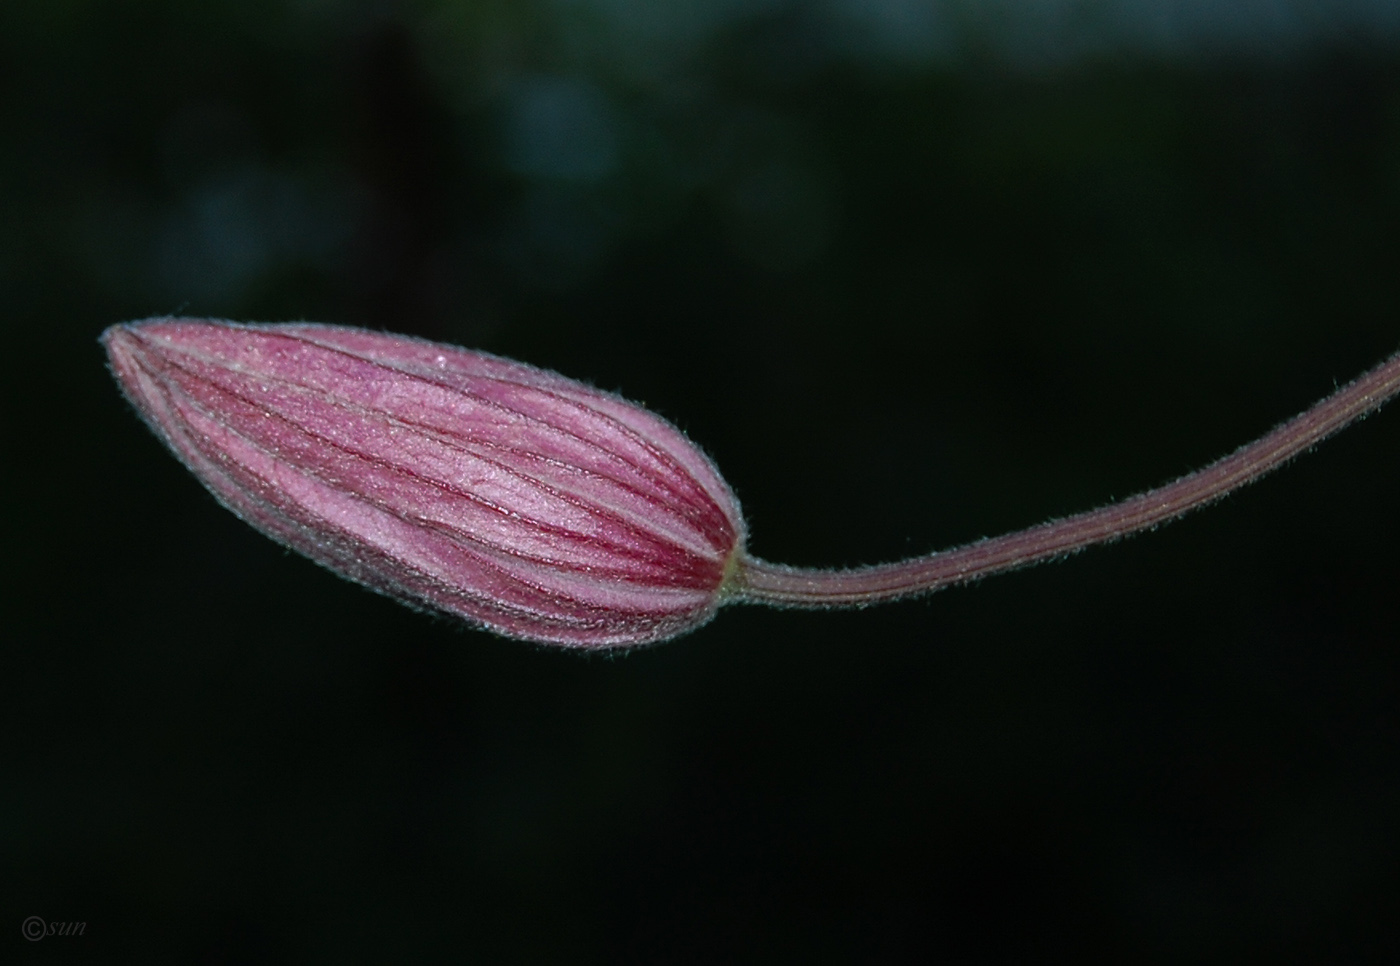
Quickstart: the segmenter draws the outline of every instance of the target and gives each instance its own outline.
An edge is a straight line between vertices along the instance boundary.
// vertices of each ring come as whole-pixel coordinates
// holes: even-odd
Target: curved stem
[[[843,570],[804,569],[769,563],[755,558],[743,558],[734,580],[734,600],[794,607],[854,607],[921,594],[1070,554],[1089,546],[1110,542],[1173,520],[1263,476],[1358,419],[1379,408],[1400,391],[1400,357],[1399,353],[1261,438],[1204,467],[1167,484],[1104,507],[948,550],[895,563]]]

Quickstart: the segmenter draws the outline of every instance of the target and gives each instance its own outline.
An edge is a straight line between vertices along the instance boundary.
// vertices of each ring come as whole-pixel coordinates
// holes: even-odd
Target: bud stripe
[[[525,388],[588,416],[606,422],[670,471],[666,478],[652,478],[674,497],[701,501],[707,509],[702,511],[689,502],[674,508],[691,515],[704,515],[708,524],[716,527],[725,537],[732,537],[732,529],[722,509],[706,491],[696,483],[682,465],[653,441],[616,417],[572,396],[563,394],[550,387],[515,381],[489,374],[478,374],[471,378],[511,388]],[[608,449],[596,441],[503,401],[490,398],[473,389],[444,380],[436,376],[362,354],[294,332],[284,332],[257,326],[247,326],[259,333],[315,347],[420,382],[472,399],[484,406],[505,412],[570,438],[597,452],[610,461],[622,463],[635,474],[644,477],[652,476],[647,469],[624,455]],[[519,367],[544,376],[543,371],[515,363]],[[678,482],[685,493],[676,488]]]
[[[687,541],[687,534],[668,528],[666,535],[677,547],[696,553],[708,555],[714,552],[714,527],[704,528],[703,524],[627,481],[586,467],[574,467],[557,458],[510,446],[474,439],[463,433],[456,433],[400,417],[391,417],[396,424],[414,429],[455,449],[497,466],[521,479],[533,482],[551,494],[580,508],[585,508],[630,527],[638,527],[643,518],[629,509],[609,503],[597,494],[587,498],[562,487],[560,481],[513,467],[499,458],[486,455],[487,450],[506,454],[520,461],[556,468],[560,473],[572,473],[610,484],[643,502],[660,514],[672,518],[692,531],[699,541]],[[656,529],[660,521],[653,517],[644,521]]]
[[[322,563],[338,573],[417,608],[454,616],[467,616],[505,635],[535,639],[516,630],[521,621],[565,631],[610,628],[615,632],[594,642],[604,644],[665,638],[685,624],[660,614],[635,611],[620,614],[613,608],[595,608],[575,599],[567,602],[585,614],[570,617],[506,601],[445,582],[415,565],[378,550],[365,551],[353,534],[326,531],[329,521],[300,522],[246,489],[241,492],[248,502],[282,522],[280,529],[242,503],[219,497],[236,514],[286,545]],[[558,605],[563,602],[553,593],[544,597]],[[381,560],[379,567],[366,562],[366,556]],[[398,580],[387,576],[396,571],[404,575]],[[320,534],[322,539],[312,539],[310,534]]]
[[[659,554],[646,554],[598,536],[579,533],[516,514],[480,496],[347,446],[295,423],[280,413],[266,411],[265,416],[300,434],[314,439],[359,461],[463,499],[490,510],[507,519],[518,519],[525,525],[556,537],[606,548],[616,556],[625,556],[659,569],[669,563],[671,572],[675,576],[675,564]],[[578,564],[496,544],[461,529],[426,517],[406,515],[387,501],[365,494],[348,492],[338,482],[235,428],[224,425],[224,430],[292,470],[392,515],[406,523],[430,527],[480,551],[505,555],[517,560],[565,570],[577,570]],[[652,586],[676,586],[675,582],[623,570],[590,565],[587,569],[595,575]],[[700,560],[695,560],[689,576],[700,587],[713,581],[713,571],[722,565],[722,561],[705,568]],[[219,415],[200,400],[182,391],[181,395],[213,421],[222,423]],[[257,401],[225,388],[206,384],[212,391],[256,407]],[[209,434],[195,430],[178,406],[172,406],[172,414],[189,429],[192,440]],[[638,530],[635,535],[657,546],[659,542],[654,535]],[[188,372],[178,362],[170,361],[168,366]],[[537,481],[521,476],[526,483],[537,485]],[[592,510],[588,505],[579,504],[581,509]],[[507,472],[516,475],[509,467],[501,466]],[[267,486],[269,481],[254,473]]]
[[[678,508],[683,515],[703,519],[704,523],[718,527],[724,537],[733,536],[727,525],[723,513],[707,492],[694,483],[679,464],[650,440],[616,418],[582,402],[550,390],[540,388],[541,393],[556,401],[569,405],[610,422],[622,433],[640,444],[674,473],[675,477],[667,479],[667,483],[680,482],[690,493],[680,493],[672,489],[672,494],[679,497],[702,501],[704,510],[689,503],[682,503]],[[603,452],[601,445],[571,432],[573,436]],[[638,472],[643,472],[643,468],[622,456],[618,457]],[[504,380],[492,379],[505,385]]]
[[[541,586],[478,554],[471,554],[477,566],[495,573],[499,579],[528,587],[540,601],[533,606],[523,601],[508,601],[486,593],[446,583],[410,561],[374,547],[366,548],[357,534],[334,521],[305,510],[302,520],[285,512],[277,505],[257,495],[260,490],[276,491],[282,487],[239,461],[212,459],[196,443],[193,453],[186,452],[186,459],[203,463],[205,469],[234,483],[233,491],[245,499],[236,501],[220,496],[222,501],[249,522],[288,545],[325,563],[328,556],[335,560],[334,569],[370,587],[399,598],[408,597],[423,600],[446,613],[466,613],[504,633],[512,633],[510,624],[490,620],[487,614],[545,623],[561,629],[587,629],[624,623],[628,628],[639,629],[668,626],[664,615],[637,608],[592,605],[576,597],[564,597],[554,588]],[[191,441],[208,437],[189,423]],[[378,567],[365,561],[368,556],[384,562]],[[407,571],[417,578],[418,586],[403,576]],[[280,526],[249,507],[271,515]],[[454,539],[453,543],[468,554],[472,552]],[[411,527],[418,523],[398,517]],[[185,422],[176,409],[172,411],[178,420]],[[341,494],[348,499],[358,499],[349,494]],[[459,601],[456,609],[448,601]],[[561,608],[574,613],[558,613]]]
[[[704,512],[687,504],[667,503],[635,487],[629,480],[585,467],[569,468],[605,480],[641,498],[661,514],[686,521],[697,529],[702,544],[692,543],[684,534],[668,528],[667,536],[694,552],[722,557],[734,540],[734,532],[722,510],[704,491],[695,495],[707,504]],[[508,413],[552,433],[562,434],[595,450],[608,459],[622,463],[636,475],[646,476],[646,469],[603,448],[595,442],[507,404],[423,374],[410,371],[330,345],[295,335],[249,326],[255,333],[317,348],[419,382],[427,383],[455,395],[471,398],[483,407]],[[467,446],[463,451],[487,460],[472,446],[481,444],[529,461],[551,461],[562,467],[569,465],[549,456],[473,438],[468,432],[435,426],[365,406],[317,387],[287,380],[272,373],[251,373],[207,357],[203,352],[185,351],[181,354],[219,371],[234,372],[243,377],[273,382],[318,394],[328,402],[352,412],[378,415],[433,434],[435,438],[452,437]],[[532,390],[608,422],[675,472],[678,464],[614,417],[546,389],[530,386]],[[169,358],[162,360],[197,379],[210,378]],[[547,486],[556,485],[513,468],[502,466],[520,479],[531,478]],[[601,501],[594,494],[592,507],[608,507],[615,512],[627,512],[621,508]],[[514,385],[492,376],[481,376],[485,380],[504,385]],[[557,487],[549,492],[562,499],[565,492]],[[627,521],[617,520],[625,526],[636,526],[631,514]],[[654,516],[647,521],[655,529],[660,520]],[[262,406],[258,401],[241,397],[252,405]],[[672,497],[678,493],[668,486]],[[652,477],[650,482],[663,482]]]

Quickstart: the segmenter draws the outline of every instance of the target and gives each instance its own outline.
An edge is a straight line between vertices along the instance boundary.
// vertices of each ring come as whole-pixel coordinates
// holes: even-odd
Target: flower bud
[[[456,615],[510,637],[583,648],[630,646],[667,639],[709,620],[742,553],[744,528],[737,502],[710,460],[675,427],[641,407],[554,373],[459,347],[351,328],[309,324],[255,325],[183,319],[159,319],[113,326],[101,337],[121,388],[155,433],[223,504],[258,530],[343,576],[415,607]]]

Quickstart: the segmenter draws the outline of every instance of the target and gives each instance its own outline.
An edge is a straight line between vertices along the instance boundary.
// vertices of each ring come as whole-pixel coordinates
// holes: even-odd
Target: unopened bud
[[[676,428],[643,408],[550,372],[452,346],[349,328],[305,324],[269,325],[162,319],[116,326],[103,335],[114,373],[149,425],[220,501],[256,528],[344,576],[414,606],[457,615],[512,637],[583,648],[623,647],[666,640],[704,623],[726,600],[805,608],[856,607],[918,595],[1052,559],[1170,522],[1258,479],[1400,394],[1400,352],[1253,442],[1192,473],[1116,503],[953,549],[844,571],[789,567],[749,557],[738,503],[712,463]]]
[[[745,530],[736,500],[709,459],[674,426],[645,409],[557,374],[459,347],[351,328],[308,324],[256,325],[182,319],[159,319],[114,326],[102,336],[114,374],[146,422],[219,501],[261,532],[347,578],[413,606],[461,617],[511,637],[590,649],[634,645],[672,638],[712,617],[741,558]]]

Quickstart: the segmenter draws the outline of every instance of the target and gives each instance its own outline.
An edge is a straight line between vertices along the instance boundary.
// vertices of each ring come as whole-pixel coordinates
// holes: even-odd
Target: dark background
[[[0,661],[0,923],[14,961],[293,962],[742,962],[1014,960],[1107,954],[1122,961],[1387,961],[1400,940],[1400,410],[1373,417],[1267,481],[1165,531],[925,600],[846,614],[732,609],[689,638],[622,657],[582,657],[511,642],[412,613],[284,552],[219,508],[142,426],[111,384],[96,337],[108,323],[159,314],[353,323],[440,338],[544,365],[644,402],[677,422],[714,456],[745,504],[755,554],[793,564],[852,565],[927,551],[1103,503],[1186,471],[1261,433],[1400,346],[1400,26],[1390,3],[1283,5],[702,2],[6,0],[0,6],[0,315],[5,331],[6,628]],[[25,943],[19,925],[26,916],[87,922],[84,937]]]

